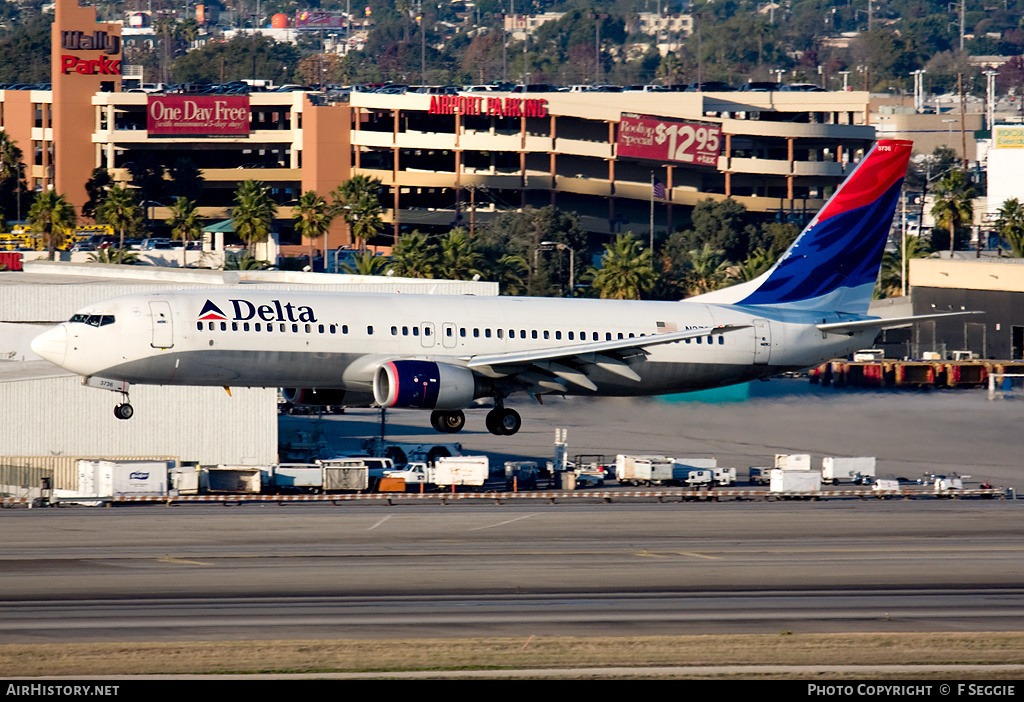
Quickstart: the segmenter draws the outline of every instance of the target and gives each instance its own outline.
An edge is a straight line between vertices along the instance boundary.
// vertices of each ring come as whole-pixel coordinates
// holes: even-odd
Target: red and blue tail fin
[[[700,296],[701,301],[729,304],[778,306],[787,308],[865,313],[869,305],[912,149],[912,141],[880,140],[874,145],[776,264],[767,272],[753,281]]]

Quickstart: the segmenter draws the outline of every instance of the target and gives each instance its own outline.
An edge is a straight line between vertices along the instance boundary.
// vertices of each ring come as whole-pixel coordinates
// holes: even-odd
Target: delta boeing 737
[[[429,409],[434,429],[455,433],[465,426],[465,410],[481,399],[493,402],[485,424],[494,435],[514,435],[522,425],[520,415],[503,403],[513,393],[606,396],[636,396],[683,392],[740,383],[812,366],[871,344],[878,329],[923,318],[880,319],[866,315],[911,152],[911,141],[879,140],[775,265],[753,281],[676,302],[250,290],[165,291],[124,296],[89,305],[33,341],[33,352],[97,385],[123,393],[114,415],[127,420],[134,413],[127,396],[131,384],[278,387],[295,403]]]

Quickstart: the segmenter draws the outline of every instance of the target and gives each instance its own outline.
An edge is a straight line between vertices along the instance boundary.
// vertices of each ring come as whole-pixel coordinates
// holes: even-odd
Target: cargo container
[[[262,492],[264,472],[271,473],[273,468],[259,466],[219,464],[206,470],[206,488],[208,492],[215,493],[250,494],[258,494]]]
[[[665,456],[642,455],[638,456],[618,454],[616,458],[616,477],[619,483],[633,485],[659,485],[671,483],[674,478],[675,463],[673,459]]]
[[[876,457],[824,457],[822,461],[822,482],[834,485],[842,481],[851,481],[857,484],[863,484],[875,476],[876,468]]]
[[[489,459],[485,456],[462,456],[442,457],[438,458],[434,465],[433,483],[441,487],[456,486],[482,487],[489,477],[490,470]]]
[[[811,458],[810,454],[776,454],[774,458],[774,468],[786,470],[811,470]]]
[[[710,484],[714,479],[714,472],[717,468],[717,458],[706,458],[676,457],[674,461],[672,482],[677,485],[685,485],[693,487]]]
[[[322,468],[323,492],[353,491],[360,492],[371,492],[376,489],[381,479],[385,477],[385,471],[393,470],[394,466],[391,460],[387,458],[377,458],[365,456],[342,456],[316,462]]]
[[[820,491],[821,476],[819,472],[806,470],[788,470],[775,468],[771,471],[770,484],[770,492],[787,493],[816,493]]]
[[[168,491],[168,473],[174,466],[174,461],[129,461],[79,460],[78,465],[78,494],[82,496],[99,497],[144,496],[166,496]]]
[[[321,465],[302,463],[284,463],[276,465],[273,472],[273,484],[277,492],[304,492],[317,493],[323,490],[323,471]]]

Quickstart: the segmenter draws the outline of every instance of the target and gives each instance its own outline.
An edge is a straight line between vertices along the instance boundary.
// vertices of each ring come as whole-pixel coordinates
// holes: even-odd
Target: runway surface
[[[1015,502],[929,502],[901,503],[716,504],[440,507],[321,506],[155,507],[5,511],[0,580],[5,615],[0,623],[0,643],[42,641],[421,636],[740,633],[755,632],[1014,630],[1024,629],[1024,521]]]
[[[159,506],[0,510],[0,643],[26,642],[526,635],[612,635],[853,631],[987,631],[1024,629],[1024,522],[1020,500],[931,500],[878,502],[528,504]],[[734,404],[677,404],[648,401],[555,401],[542,406],[520,404],[525,429],[515,437],[493,437],[482,430],[482,416],[470,415],[470,429],[457,437],[468,451],[488,450],[494,460],[550,457],[555,426],[569,427],[570,454],[632,452],[717,456],[721,465],[765,465],[774,453],[811,452],[817,465],[822,455],[876,455],[880,472],[914,477],[925,470],[958,472],[1010,487],[1019,475],[1021,404],[986,401],[983,394],[829,394],[781,395]],[[342,450],[375,428],[378,416],[367,410],[325,420],[330,440]],[[394,436],[432,438],[425,415],[395,412],[391,421]],[[298,416],[284,422],[295,427],[315,421]]]

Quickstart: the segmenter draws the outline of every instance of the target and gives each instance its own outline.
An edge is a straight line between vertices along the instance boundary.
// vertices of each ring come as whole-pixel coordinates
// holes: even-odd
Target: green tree
[[[267,261],[258,259],[246,252],[240,256],[231,256],[225,259],[224,270],[264,270],[269,268],[271,264]]]
[[[174,82],[218,82],[238,80],[256,77],[270,79],[276,82],[290,82],[302,56],[301,50],[296,44],[288,42],[277,42],[261,36],[238,36],[225,43],[211,42],[200,48],[188,52],[173,62],[171,69]]]
[[[439,263],[439,249],[432,239],[425,234],[417,230],[400,238],[392,250],[392,255],[389,267],[397,276],[413,278],[432,278]]]
[[[332,211],[325,199],[310,189],[301,195],[297,205],[293,207],[292,216],[296,223],[295,228],[298,233],[309,241],[309,266],[311,271],[313,270],[314,254],[314,241],[319,239],[326,234],[333,218]]]
[[[932,234],[932,249],[944,248],[947,243],[951,256],[957,244],[963,245],[966,239],[966,232],[973,221],[973,200],[975,193],[969,182],[968,176],[964,171],[958,169],[948,172],[938,183],[935,190],[935,197],[931,212],[937,224]],[[949,238],[944,241],[937,238],[937,230],[945,231]]]
[[[878,298],[893,297],[902,295],[904,273],[907,265],[911,259],[927,257],[931,252],[929,245],[922,237],[907,235],[906,240],[906,258],[904,259],[902,248],[902,244],[893,252],[884,252],[882,260],[874,297]]]
[[[137,264],[139,257],[139,253],[135,251],[120,249],[112,246],[92,252],[88,256],[87,261],[91,263],[117,264],[132,265]]]
[[[124,251],[125,233],[133,231],[140,225],[142,213],[136,198],[135,191],[124,186],[115,185],[107,191],[97,210],[97,219],[102,223],[110,225],[119,235],[119,250]]]
[[[747,282],[755,279],[767,271],[774,263],[776,257],[772,256],[770,252],[762,248],[758,248],[740,263],[730,266],[726,270],[726,282]]]
[[[234,208],[232,210],[232,216],[235,232],[248,248],[250,256],[254,257],[253,248],[255,244],[266,240],[271,233],[277,210],[277,206],[270,196],[267,187],[261,182],[250,179],[242,183],[236,191]]]
[[[1024,257],[1024,205],[1016,198],[1012,198],[1005,201],[998,211],[998,218],[995,224],[998,232],[1009,248],[1009,252],[1012,257]]]
[[[655,275],[652,266],[652,251],[648,248],[643,248],[639,240],[631,233],[617,236],[614,243],[606,245],[600,268],[591,268],[589,272],[592,277],[590,286],[596,290],[602,299],[640,299],[655,286]]]
[[[0,131],[0,196],[3,208],[2,215],[3,219],[7,219],[17,209],[17,205],[14,201],[18,195],[21,186],[20,179],[22,164],[22,152],[6,131]]]
[[[527,294],[527,281],[529,274],[529,264],[524,256],[517,254],[502,254],[495,257],[484,255],[483,272],[482,277],[487,280],[498,282],[500,294],[516,296]]]
[[[174,205],[170,208],[171,216],[164,222],[171,228],[172,238],[182,240],[182,268],[186,268],[188,243],[202,236],[203,230],[200,218],[194,202],[184,197],[179,196],[176,200]]]
[[[543,242],[552,242],[565,245],[577,252],[586,251],[588,236],[581,226],[577,215],[549,206],[537,209],[528,206],[522,210],[502,213],[484,227],[478,228],[478,246],[486,261],[497,261],[506,255],[517,257],[519,261],[525,261],[528,267],[524,293],[535,296],[554,296],[562,293],[566,286],[558,283],[570,279],[581,280],[586,270],[586,256],[576,254],[571,261],[576,265],[573,275],[569,275],[570,256],[564,255],[539,255]]]
[[[203,190],[205,178],[193,159],[186,157],[175,159],[167,172],[169,180],[165,186],[168,194],[177,197],[184,197],[193,201],[198,202]]]
[[[73,206],[69,203],[63,195],[58,195],[54,190],[47,190],[37,194],[28,214],[28,220],[31,230],[41,236],[48,253],[48,260],[54,260],[55,250],[70,233],[76,222],[76,217]]]
[[[85,187],[88,197],[87,201],[82,208],[82,216],[91,219],[95,219],[96,215],[96,211],[100,203],[113,182],[106,168],[98,167],[93,170],[88,181],[86,182]]]
[[[350,237],[359,243],[360,251],[365,250],[366,242],[383,230],[382,209],[378,195],[381,184],[378,179],[358,174],[338,186],[333,192],[332,214],[343,218],[349,227]]]
[[[462,228],[452,229],[440,242],[440,257],[437,270],[437,277],[453,280],[464,280],[476,275],[481,275],[479,268],[482,258],[473,241],[469,238],[468,231]]]
[[[723,285],[730,265],[723,250],[714,248],[711,244],[705,243],[701,248],[690,251],[690,268],[686,283],[689,293],[693,295],[702,294],[717,289]]]
[[[370,251],[364,251],[353,256],[354,265],[347,263],[342,263],[342,269],[347,273],[356,275],[373,276],[384,274],[388,266],[388,260],[382,256],[377,255]]]

